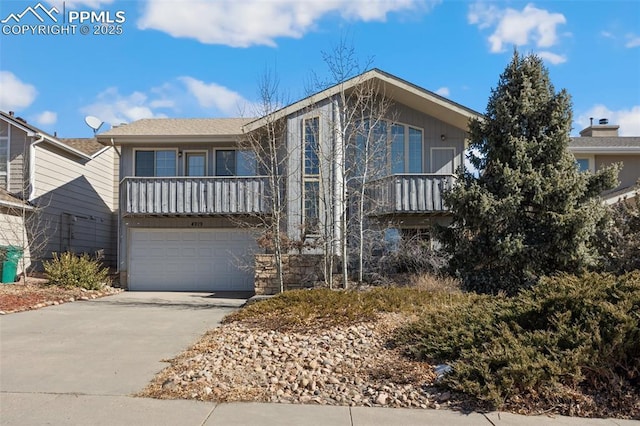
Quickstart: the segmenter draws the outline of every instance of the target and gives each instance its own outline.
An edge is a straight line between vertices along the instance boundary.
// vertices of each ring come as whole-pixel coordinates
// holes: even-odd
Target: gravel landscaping
[[[431,366],[423,362],[410,362],[394,350],[384,347],[388,332],[406,320],[398,314],[384,314],[377,321],[303,332],[265,330],[240,322],[226,324],[209,332],[194,346],[171,362],[171,366],[161,372],[140,396],[162,398],[182,398],[217,401],[255,401],[289,403],[312,403],[326,405],[377,406],[425,408],[438,408],[452,404],[452,395],[428,386],[436,377]]]
[[[122,289],[106,286],[100,290],[88,290],[80,288],[67,288],[56,286],[46,285],[47,280],[38,278],[27,278],[26,284],[24,281],[10,284],[0,284],[0,315],[8,314],[30,310],[39,309],[48,306],[71,302],[78,300],[88,300],[119,293]]]

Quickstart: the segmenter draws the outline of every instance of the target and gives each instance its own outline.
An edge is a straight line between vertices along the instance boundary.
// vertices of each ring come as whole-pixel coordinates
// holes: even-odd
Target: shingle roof
[[[4,111],[0,111],[0,116],[4,117],[17,125],[43,136],[51,143],[55,145],[56,144],[60,147],[68,151],[72,152],[76,155],[82,156],[87,155],[85,151],[79,149],[72,145],[67,143],[63,140],[54,135],[51,135],[36,127],[22,119],[6,113]]]
[[[96,138],[60,138],[59,140],[63,143],[73,148],[90,156],[92,156],[101,150],[105,148],[105,146],[97,142]]]
[[[113,128],[106,132],[100,134],[99,137],[108,136],[196,136],[225,135],[238,135],[242,134],[242,126],[249,122],[255,120],[255,118],[156,118],[152,119],[143,119],[124,125]]]
[[[572,148],[613,148],[617,147],[622,148],[629,148],[638,147],[640,150],[640,137],[634,136],[632,137],[574,137],[569,145]]]

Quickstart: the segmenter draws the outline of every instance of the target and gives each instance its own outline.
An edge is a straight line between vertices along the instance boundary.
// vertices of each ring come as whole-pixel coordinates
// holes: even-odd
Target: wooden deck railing
[[[123,215],[165,215],[169,216],[190,215],[262,214],[268,213],[268,204],[266,197],[267,179],[263,177],[158,177],[154,178],[142,177],[126,177],[120,183],[121,211]]]
[[[451,188],[455,181],[455,176],[450,174],[396,174],[373,181],[368,184],[367,193],[371,205],[369,210],[374,215],[399,214],[406,213],[433,213],[444,212],[448,210],[443,201],[442,195],[445,190]]]

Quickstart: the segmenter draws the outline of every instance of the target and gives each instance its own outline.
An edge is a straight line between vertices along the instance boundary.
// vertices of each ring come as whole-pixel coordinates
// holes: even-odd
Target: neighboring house
[[[604,201],[608,204],[612,204],[626,198],[631,198],[637,196],[636,184],[640,178],[640,136],[624,137],[618,136],[619,125],[609,125],[607,119],[600,119],[598,125],[591,125],[580,132],[580,137],[573,137],[568,149],[574,154],[580,170],[589,170],[593,172],[615,163],[622,163],[622,168],[618,177],[620,184],[615,188],[602,194]]]
[[[95,139],[63,139],[46,133],[13,114],[0,112],[0,245],[17,245],[26,251],[25,266],[39,267],[39,261],[51,258],[53,252],[71,251],[77,253],[102,254],[107,263],[115,265],[116,214],[117,194],[114,190],[114,173],[118,165],[114,149],[97,143]]]
[[[120,150],[119,223],[118,263],[122,284],[133,290],[176,290],[180,291],[253,290],[254,270],[239,265],[253,265],[251,255],[256,252],[256,234],[239,223],[269,214],[266,198],[269,188],[251,156],[243,154],[239,142],[248,132],[260,132],[269,122],[277,121],[285,125],[281,141],[287,179],[285,191],[286,205],[284,229],[291,239],[301,239],[301,229],[314,227],[324,220],[322,199],[328,200],[344,189],[338,185],[320,185],[340,170],[317,153],[319,149],[331,150],[342,142],[335,126],[339,94],[367,81],[376,82],[392,103],[384,129],[390,141],[388,161],[377,170],[377,180],[369,185],[368,192],[378,200],[370,213],[375,222],[410,232],[427,228],[434,222],[446,222],[448,215],[441,198],[442,191],[453,183],[455,170],[463,164],[469,118],[481,116],[476,112],[431,92],[379,70],[372,70],[337,86],[332,87],[283,108],[269,116],[256,119],[145,119],[114,128],[97,136],[97,140],[106,146],[115,146]],[[338,229],[336,210],[324,225]]]

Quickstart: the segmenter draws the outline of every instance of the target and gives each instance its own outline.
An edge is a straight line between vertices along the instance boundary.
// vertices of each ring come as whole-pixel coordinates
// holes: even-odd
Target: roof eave
[[[243,135],[241,134],[233,134],[229,135],[98,135],[97,140],[100,144],[111,146],[112,140],[115,145],[130,145],[141,144],[150,145],[155,144],[160,145],[180,143],[200,143],[223,142],[234,142]]]
[[[581,147],[569,146],[570,151],[575,154],[614,154],[640,154],[640,147]]]

